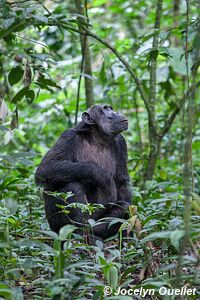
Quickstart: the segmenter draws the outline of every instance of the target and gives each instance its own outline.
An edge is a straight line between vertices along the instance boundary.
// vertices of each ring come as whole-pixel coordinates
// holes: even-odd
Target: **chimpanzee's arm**
[[[127,161],[127,149],[126,142],[122,135],[119,135],[117,141],[117,150],[118,148],[117,155],[117,172],[116,176],[117,196],[117,203],[124,203],[123,207],[124,206],[129,206],[131,202],[131,193],[129,185],[130,181],[129,174],[128,176]]]
[[[35,179],[37,184],[42,185],[50,185],[52,186],[61,184],[65,184],[69,182],[78,181],[85,179],[95,181],[100,185],[104,186],[109,178],[106,178],[107,174],[103,169],[94,163],[89,161],[76,162],[76,157],[77,147],[81,147],[81,142],[79,137],[73,129],[63,133],[56,143],[47,153],[39,166],[36,171]]]

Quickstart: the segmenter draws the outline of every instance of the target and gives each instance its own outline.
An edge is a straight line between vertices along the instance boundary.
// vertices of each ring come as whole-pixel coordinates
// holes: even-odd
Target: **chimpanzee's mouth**
[[[120,122],[123,123],[128,123],[128,120],[126,119],[124,119]]]

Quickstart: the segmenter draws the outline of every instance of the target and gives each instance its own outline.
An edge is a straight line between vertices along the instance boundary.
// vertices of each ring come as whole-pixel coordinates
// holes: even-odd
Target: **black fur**
[[[129,179],[127,168],[127,149],[125,140],[120,132],[127,129],[127,124],[125,116],[114,112],[110,106],[94,106],[83,114],[83,121],[79,123],[77,127],[63,132],[59,139],[44,157],[36,172],[36,183],[44,186],[44,191],[43,196],[45,203],[45,211],[51,229],[56,232],[64,225],[71,223],[81,228],[86,223],[88,218],[97,220],[108,217],[123,218],[131,199],[131,194],[127,186]],[[67,192],[71,191],[74,195],[67,199],[67,203],[72,203],[77,202],[86,204],[87,202],[100,204],[104,205],[105,209],[101,208],[91,216],[83,215],[79,209],[71,208],[69,214],[64,213],[55,204],[67,205],[66,203],[58,197],[46,193],[45,191]],[[104,239],[116,234],[120,226],[120,222],[109,227],[107,221],[102,224],[96,225],[93,229],[94,236]]]

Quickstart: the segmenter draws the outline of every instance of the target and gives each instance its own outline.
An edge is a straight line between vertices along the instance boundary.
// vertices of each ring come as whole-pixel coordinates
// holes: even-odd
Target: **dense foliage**
[[[175,299],[175,296],[159,296],[159,287],[187,287],[199,289],[196,294],[185,299],[198,299],[200,295],[200,275],[199,271],[200,253],[200,177],[199,168],[200,130],[199,121],[200,109],[199,96],[200,34],[199,1],[155,1],[105,0],[83,1],[85,16],[81,18],[78,6],[82,1],[42,1],[38,0],[16,1],[1,0],[0,49],[0,151],[0,295],[1,299],[104,299],[104,286],[110,286],[114,292],[120,287],[155,289],[155,295],[151,299]],[[129,117],[129,129],[125,136],[128,144],[129,158],[128,164],[133,194],[133,204],[130,208],[130,219],[122,225],[130,234],[129,240],[113,239],[104,244],[99,242],[95,247],[87,245],[83,237],[76,235],[73,226],[64,226],[58,235],[50,231],[45,217],[41,192],[34,182],[34,172],[42,157],[64,130],[75,125],[77,112],[79,117],[89,104],[85,95],[84,78],[93,82],[93,103],[109,103]],[[82,67],[84,54],[79,33],[88,34],[88,38],[92,74],[87,74]],[[115,296],[111,294],[109,299],[132,299],[132,296]],[[66,240],[63,251],[61,244]]]

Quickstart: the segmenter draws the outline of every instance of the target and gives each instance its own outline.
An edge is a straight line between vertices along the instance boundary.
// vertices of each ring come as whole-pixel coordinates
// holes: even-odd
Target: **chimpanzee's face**
[[[107,105],[98,105],[90,108],[89,108],[87,112],[83,114],[82,118],[84,122],[88,124],[88,125],[95,126],[98,128],[100,134],[104,134],[112,136],[117,134],[128,129],[128,120],[126,116],[120,113],[115,112],[111,106]]]
[[[105,105],[101,108],[102,112],[99,122],[99,127],[104,131],[109,134],[109,133],[114,134],[114,135],[119,133],[128,129],[128,120],[126,116],[120,113],[114,111],[112,107],[108,105]]]

